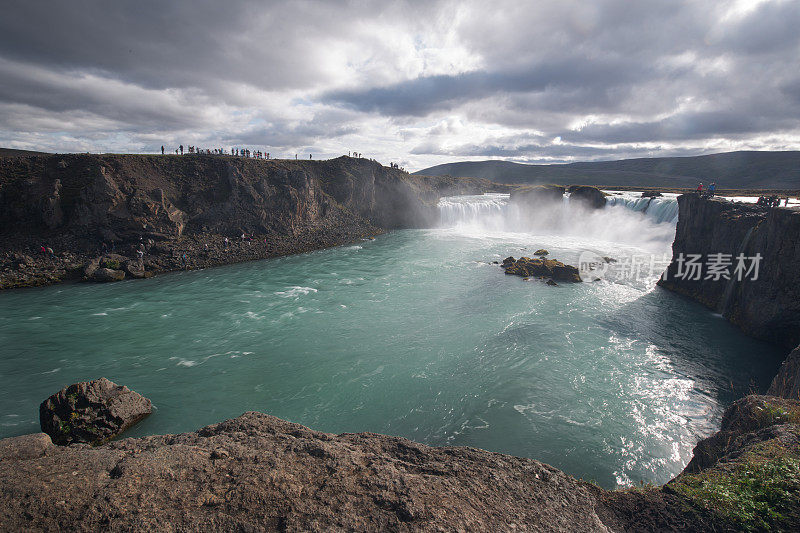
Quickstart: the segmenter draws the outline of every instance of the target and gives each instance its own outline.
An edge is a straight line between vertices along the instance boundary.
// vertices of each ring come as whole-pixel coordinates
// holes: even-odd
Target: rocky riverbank
[[[480,179],[414,176],[369,160],[344,157],[326,161],[259,160],[225,156],[69,155],[0,157],[0,288],[34,286],[87,278],[86,266],[112,252],[131,262],[141,260],[142,272],[157,273],[183,269],[193,269],[297,253],[354,242],[395,228],[430,227],[438,221],[437,199],[444,195],[480,193],[505,187]],[[133,277],[120,267],[123,276]]]
[[[125,439],[93,447],[82,443],[58,446],[44,433],[0,440],[0,530],[96,530],[100,528],[139,531],[164,530],[287,531],[562,531],[795,530],[800,524],[797,508],[800,485],[800,402],[748,396],[726,411],[722,432],[700,443],[687,470],[665,486],[606,491],[537,461],[463,447],[430,447],[401,438],[367,433],[332,435],[254,412],[186,434]],[[101,426],[109,419],[107,414],[98,418]]]

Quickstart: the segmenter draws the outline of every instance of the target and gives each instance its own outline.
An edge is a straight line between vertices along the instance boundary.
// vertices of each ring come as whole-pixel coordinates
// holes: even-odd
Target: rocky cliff
[[[673,249],[673,260],[659,284],[663,287],[694,299],[719,313],[750,335],[791,349],[800,344],[800,268],[800,211],[781,208],[771,209],[751,204],[734,203],[720,199],[705,199],[693,194],[679,196],[679,217]],[[718,278],[707,268],[713,254],[724,254],[723,259],[732,261],[728,268],[731,279]],[[687,258],[692,254],[699,254],[703,268],[699,276],[679,276],[680,271],[688,272],[686,263],[680,264],[679,257]],[[740,254],[746,258],[760,257],[757,275],[754,280],[755,270],[742,272],[741,281],[736,274],[737,258]],[[754,261],[746,259],[744,265],[748,271],[753,265]]]
[[[82,265],[102,252],[113,250],[133,259],[140,244],[145,244],[151,270],[162,271],[220,264],[285,254],[340,244],[395,228],[430,227],[438,221],[437,201],[441,195],[478,193],[498,187],[485,180],[413,176],[370,160],[345,157],[324,161],[259,160],[224,156],[196,155],[175,156],[70,154],[60,155],[0,158],[0,288],[50,283],[75,276]],[[246,233],[248,247],[223,245],[224,237],[237,240]],[[266,244],[255,250],[251,241]]]
[[[748,396],[726,411],[722,432],[698,445],[690,468],[668,484],[608,492],[540,462],[466,447],[430,447],[401,438],[368,433],[332,435],[254,412],[186,434],[125,439],[94,447],[87,444],[56,445],[43,433],[0,440],[0,531],[42,530],[223,531],[685,531],[797,530],[800,487],[800,403]]]

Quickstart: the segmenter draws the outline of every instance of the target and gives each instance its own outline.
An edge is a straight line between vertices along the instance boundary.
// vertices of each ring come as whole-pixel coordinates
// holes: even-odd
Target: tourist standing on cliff
[[[716,184],[717,183],[713,182],[709,185],[708,190],[708,194],[711,198],[712,197],[715,195]]]
[[[161,152],[163,156],[165,152],[165,148],[162,144],[161,148]]]
[[[696,190],[696,193],[700,195],[702,195],[703,190],[703,186],[702,181],[698,186]]]
[[[183,154],[184,149],[182,143],[179,147],[180,153],[180,155],[184,155]]]

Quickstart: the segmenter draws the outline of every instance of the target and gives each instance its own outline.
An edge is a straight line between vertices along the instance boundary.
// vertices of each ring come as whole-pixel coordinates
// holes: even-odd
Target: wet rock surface
[[[56,445],[65,445],[76,443],[85,443],[97,446],[116,437],[151,413],[152,407],[150,400],[124,386],[117,385],[104,377],[96,380],[74,384],[66,387],[40,404],[40,422],[42,431],[48,435]]]

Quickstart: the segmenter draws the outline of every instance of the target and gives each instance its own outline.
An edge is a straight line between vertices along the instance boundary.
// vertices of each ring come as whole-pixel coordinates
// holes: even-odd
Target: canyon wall
[[[370,160],[345,157],[324,161],[257,160],[234,157],[197,155],[174,156],[70,154],[34,157],[0,158],[0,222],[4,231],[54,231],[124,240],[142,233],[155,233],[161,236],[179,236],[187,232],[290,234],[302,227],[313,228],[341,215],[360,217],[377,227],[386,229],[428,226],[435,223],[437,201],[442,191],[480,192],[491,185],[485,180],[413,176]]]
[[[791,349],[800,344],[800,226],[800,211],[782,208],[768,208],[751,204],[734,203],[721,199],[704,199],[692,193],[678,197],[680,212],[673,249],[673,260],[658,285],[689,297],[718,312],[751,336]],[[729,268],[730,281],[716,276],[706,268],[713,254],[724,254],[732,263]],[[699,254],[704,267],[699,276],[679,276],[681,269],[687,272],[686,264],[680,265],[680,256],[686,258],[691,254]],[[760,257],[757,278],[754,270],[749,273],[742,271],[741,281],[736,274],[737,258],[741,253],[746,258]],[[744,264],[747,270],[754,266],[753,261],[748,259]]]
[[[136,267],[141,275],[185,268],[197,268],[296,253],[347,243],[392,229],[431,227],[439,222],[438,199],[444,195],[481,193],[488,190],[500,190],[504,187],[482,179],[414,176],[367,159],[344,157],[323,161],[261,160],[227,156],[201,155],[168,156],[67,154],[23,157],[0,157],[0,289],[40,285],[87,276],[87,264],[112,251],[121,257],[106,259],[106,264],[135,260],[142,243],[146,249],[145,260]]]

